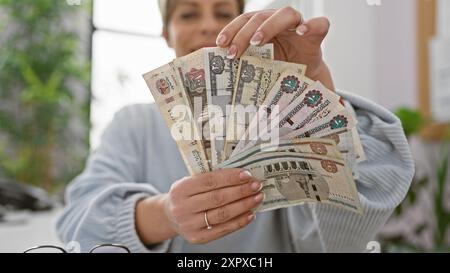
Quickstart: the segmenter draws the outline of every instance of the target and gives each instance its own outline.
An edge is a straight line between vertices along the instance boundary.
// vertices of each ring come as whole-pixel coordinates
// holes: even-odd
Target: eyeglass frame
[[[29,248],[22,253],[29,253],[34,250],[46,248],[52,248],[60,250],[62,253],[66,254],[70,253],[67,250],[62,247],[53,245],[39,245],[41,246],[36,246]],[[123,245],[117,244],[100,244],[91,248],[88,253],[94,253],[95,250],[102,247],[116,247],[124,249],[127,253],[131,253],[131,250],[127,247]]]

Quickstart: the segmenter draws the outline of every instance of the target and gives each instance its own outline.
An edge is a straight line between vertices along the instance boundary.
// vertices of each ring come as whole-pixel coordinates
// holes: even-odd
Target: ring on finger
[[[207,216],[207,211],[205,211],[204,214],[204,219],[206,226],[207,230],[211,230],[212,228],[212,227],[209,223]]]

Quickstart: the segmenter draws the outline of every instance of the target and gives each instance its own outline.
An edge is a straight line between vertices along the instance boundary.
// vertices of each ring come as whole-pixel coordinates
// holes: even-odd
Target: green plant
[[[446,252],[450,251],[450,247],[446,242],[447,234],[450,227],[450,212],[446,210],[444,200],[445,202],[446,185],[450,178],[448,169],[450,154],[449,149],[450,133],[449,131],[442,141],[442,155],[434,174],[436,178],[435,181],[428,176],[422,177],[414,176],[410,189],[404,201],[396,209],[393,217],[401,217],[406,209],[416,204],[418,194],[430,183],[437,183],[436,189],[432,196],[434,208],[434,216],[436,223],[436,227],[433,231],[434,236],[433,241],[433,251],[439,251]],[[409,138],[419,133],[430,120],[424,117],[419,111],[406,108],[399,108],[395,113],[402,123],[406,136]],[[410,241],[402,235],[397,235],[392,237],[385,237],[381,238],[386,249],[393,251],[424,252],[428,250]],[[425,223],[417,225],[414,229],[414,234],[419,235],[430,226]]]
[[[399,108],[399,109],[395,111],[395,115],[401,120],[402,124],[406,137],[410,138],[409,137],[419,132],[426,122],[426,118],[424,118],[422,114],[419,111],[407,108]]]
[[[72,148],[75,140],[72,136],[73,124],[81,121],[84,127],[89,127],[89,100],[80,100],[75,98],[76,90],[88,91],[90,69],[87,60],[80,53],[80,40],[71,25],[70,19],[79,9],[70,6],[64,1],[43,0],[31,1],[0,0],[0,14],[6,14],[6,21],[0,30],[0,142],[0,175],[16,180],[41,186],[50,191],[60,182],[65,182],[81,169],[88,149],[88,129],[84,136],[82,153]]]
[[[449,152],[449,146],[447,142],[443,147],[444,154],[440,163],[436,171],[437,181],[438,185],[434,198],[435,202],[434,207],[436,215],[437,224],[437,228],[434,239],[436,248],[440,250],[450,250],[450,247],[446,243],[446,236],[450,226],[450,212],[447,211],[445,207],[444,199],[446,191],[446,184],[448,176]]]

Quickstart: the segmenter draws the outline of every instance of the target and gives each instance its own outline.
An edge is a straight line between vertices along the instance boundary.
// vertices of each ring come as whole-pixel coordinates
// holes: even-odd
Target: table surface
[[[63,246],[57,237],[55,229],[55,222],[57,217],[61,212],[63,208],[58,208],[47,212],[27,212],[29,211],[8,213],[0,224],[0,253],[10,252],[19,253],[31,247],[38,245],[54,245]]]

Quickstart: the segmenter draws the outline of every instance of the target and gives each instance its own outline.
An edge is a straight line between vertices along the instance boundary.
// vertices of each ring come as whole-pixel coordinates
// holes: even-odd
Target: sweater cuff
[[[118,212],[117,223],[117,238],[119,239],[119,243],[128,247],[132,253],[165,253],[169,251],[170,244],[172,239],[167,240],[161,243],[150,246],[144,245],[140,239],[136,229],[135,222],[135,211],[137,202],[142,199],[152,196],[148,194],[143,193],[141,194],[136,194],[132,195],[127,198]]]

